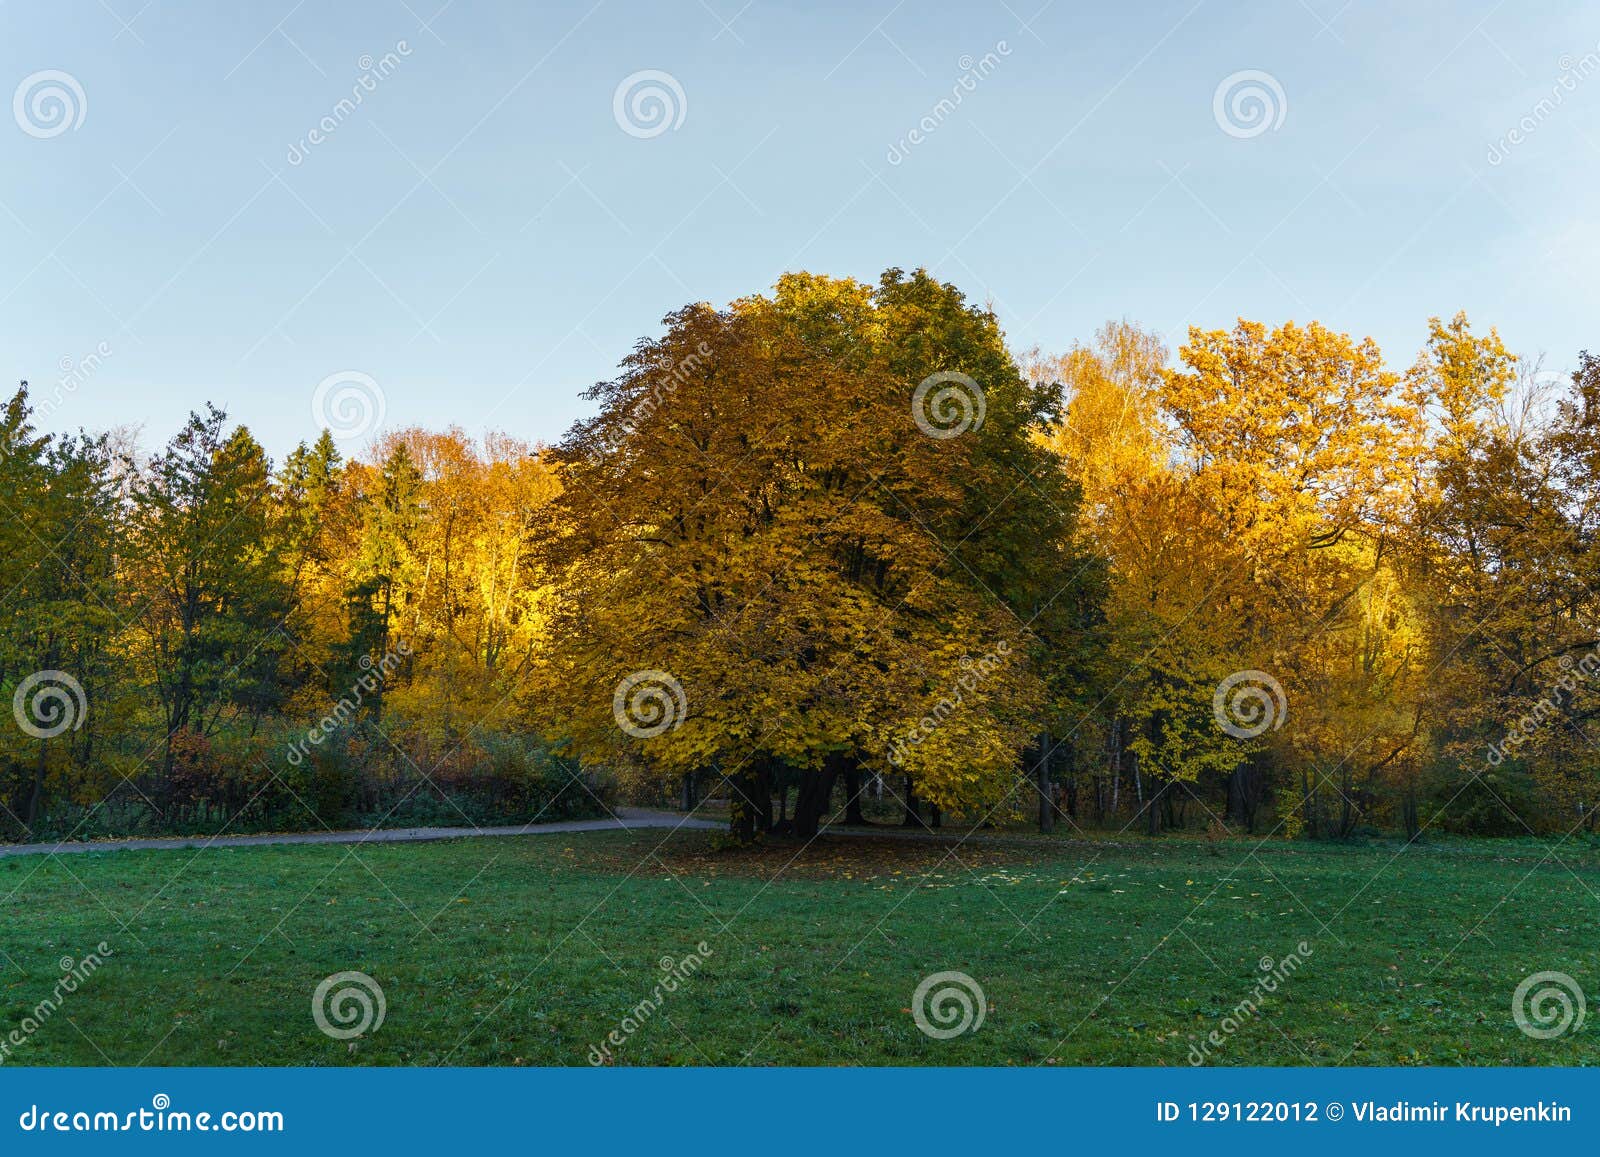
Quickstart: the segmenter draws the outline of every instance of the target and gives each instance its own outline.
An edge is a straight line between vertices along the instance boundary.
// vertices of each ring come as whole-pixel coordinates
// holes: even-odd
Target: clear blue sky
[[[1600,342],[1600,55],[1600,9],[1593,4],[1293,2],[1091,4],[1036,0],[795,4],[768,0],[541,2],[386,0],[340,4],[174,0],[2,0],[0,13],[0,96],[45,69],[67,73],[82,91],[82,120],[67,128],[27,105],[0,120],[0,345],[9,374],[47,392],[66,364],[109,350],[44,424],[57,429],[144,422],[147,445],[168,438],[188,410],[211,398],[255,430],[275,456],[316,433],[311,397],[328,374],[355,369],[380,384],[388,424],[492,428],[550,441],[586,410],[578,394],[686,300],[724,301],[766,287],[786,268],[874,278],[884,267],[923,265],[996,307],[1015,347],[1064,348],[1109,317],[1127,316],[1162,330],[1308,317],[1378,340],[1397,367],[1412,361],[1428,316],[1462,310],[1557,369]],[[613,113],[619,82],[647,68],[670,74],[683,91],[682,122],[651,137],[629,134]],[[1222,129],[1212,100],[1222,79],[1246,69],[1267,72],[1283,92],[1282,122],[1252,137]],[[342,114],[365,62],[388,53],[397,63]],[[336,127],[292,164],[290,150],[327,116]],[[890,154],[926,116],[934,127],[891,164]],[[965,65],[987,73],[960,88]],[[1525,117],[1524,141],[1502,140]]]

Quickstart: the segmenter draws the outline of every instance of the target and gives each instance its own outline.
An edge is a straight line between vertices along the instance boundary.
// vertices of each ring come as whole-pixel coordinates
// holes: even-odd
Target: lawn
[[[583,1065],[609,1033],[616,1064],[1189,1064],[1192,1049],[1217,1031],[1207,1064],[1580,1064],[1600,1062],[1600,1010],[1580,1030],[1541,1041],[1513,1024],[1512,993],[1528,974],[1567,972],[1592,994],[1600,990],[1600,849],[1570,840],[1552,856],[1532,841],[1411,848],[1166,839],[1109,843],[983,837],[961,846],[875,837],[826,836],[808,849],[780,842],[754,851],[722,850],[714,833],[644,830],[406,844],[152,851],[0,859],[0,1037],[27,1024],[58,979],[63,956],[80,961],[103,940],[112,953],[8,1057],[6,1064]],[[324,977],[347,970],[368,973],[384,990],[384,1023],[354,1040],[333,1040],[313,1022],[312,994]],[[982,1025],[948,1040],[920,1032],[910,1007],[920,980],[943,970],[969,974],[985,994]],[[1220,1023],[1259,990],[1265,961],[1285,977],[1251,1014]],[[623,1023],[672,971],[679,975],[640,1024]]]

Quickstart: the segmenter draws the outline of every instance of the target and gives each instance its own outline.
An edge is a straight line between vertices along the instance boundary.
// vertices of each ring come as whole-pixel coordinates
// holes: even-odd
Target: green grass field
[[[486,1064],[581,1065],[612,1030],[625,1038],[611,1049],[615,1064],[1189,1064],[1190,1049],[1218,1030],[1209,1064],[1583,1064],[1600,1062],[1600,1009],[1580,1029],[1546,1041],[1525,1036],[1512,1021],[1512,993],[1530,973],[1559,970],[1600,994],[1600,850],[1568,841],[1552,857],[1531,841],[1411,849],[1173,839],[1098,845],[1036,838],[950,845],[869,837],[827,836],[807,850],[779,843],[752,851],[718,850],[711,833],[650,830],[406,844],[121,852],[0,859],[0,1037],[24,1024],[60,977],[60,958],[81,959],[103,940],[113,955],[16,1047],[6,1064]],[[386,996],[382,1026],[353,1041],[331,1040],[313,1023],[312,994],[324,977],[352,969],[372,975]],[[912,995],[922,978],[942,970],[969,973],[987,998],[982,1026],[950,1040],[930,1039],[913,1022]],[[661,960],[682,961],[703,940],[712,952],[631,1034],[621,1024],[661,981]],[[1307,946],[1295,972],[1227,1033],[1218,1023],[1256,990],[1263,958],[1279,961]]]

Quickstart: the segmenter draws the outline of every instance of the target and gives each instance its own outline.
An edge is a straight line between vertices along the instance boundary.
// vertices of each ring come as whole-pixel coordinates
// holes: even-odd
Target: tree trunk
[[[765,834],[771,827],[770,771],[768,761],[763,760],[747,765],[728,780],[730,791],[730,831],[740,843],[751,843],[758,834]]]
[[[1116,716],[1112,722],[1112,758],[1111,765],[1112,781],[1110,794],[1109,815],[1116,815],[1120,802],[1120,790],[1123,749],[1123,726],[1121,716]]]
[[[1306,833],[1312,840],[1320,837],[1320,812],[1317,789],[1311,785],[1312,781],[1307,773],[1303,771],[1301,776],[1304,792],[1303,811]]]
[[[1256,752],[1231,772],[1227,782],[1227,818],[1231,821],[1243,825],[1248,833],[1255,834],[1257,819],[1268,779],[1266,761],[1271,758],[1269,752]]]
[[[43,787],[47,763],[47,740],[41,739],[38,746],[38,754],[30,797],[26,812],[25,823],[31,838],[35,823],[42,803]]]
[[[1227,781],[1227,800],[1225,812],[1226,819],[1232,822],[1243,824],[1247,822],[1247,809],[1245,803],[1245,764],[1241,763],[1230,772]]]
[[[1053,798],[1049,771],[1051,750],[1051,736],[1049,730],[1040,734],[1039,743],[1039,755],[1034,769],[1039,797],[1038,820],[1040,832],[1047,834],[1053,832],[1055,807]]]
[[[757,765],[754,784],[756,815],[759,831],[764,834],[770,832],[772,827],[772,761],[762,760]]]
[[[795,835],[808,840],[817,837],[822,819],[827,813],[830,806],[833,784],[840,769],[835,757],[829,757],[820,771],[806,771],[801,774],[794,812]]]
[[[859,761],[852,757],[845,765],[843,771],[846,799],[846,810],[845,823],[849,825],[864,825],[868,823],[861,810],[861,797],[863,789],[863,780],[861,767]]]
[[[907,828],[918,828],[924,826],[920,816],[918,812],[914,792],[914,782],[910,776],[905,776],[904,781],[904,812],[901,826]]]

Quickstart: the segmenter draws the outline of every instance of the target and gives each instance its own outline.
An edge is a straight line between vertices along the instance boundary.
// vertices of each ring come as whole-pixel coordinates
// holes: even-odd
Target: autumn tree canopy
[[[588,759],[618,758],[640,775],[673,778],[711,765],[732,778],[740,824],[767,824],[769,786],[781,772],[799,776],[796,830],[813,833],[835,776],[866,773],[910,775],[924,797],[946,808],[994,808],[1012,795],[1017,758],[1038,729],[1049,687],[1051,648],[1065,622],[1049,605],[1074,606],[1089,575],[1074,545],[1075,490],[1030,432],[1051,418],[1052,393],[1023,381],[991,316],[925,275],[889,271],[877,286],[800,274],[782,278],[772,296],[745,298],[722,310],[693,305],[668,319],[666,336],[641,343],[618,378],[591,391],[601,408],[551,455],[562,480],[548,556],[562,577],[540,694],[545,727],[564,729]]]
[[[18,726],[0,730],[0,823],[9,837],[419,822],[516,822],[596,812],[616,799],[727,798],[735,833],[816,835],[826,819],[997,822],[1026,815],[1087,828],[1239,827],[1264,834],[1345,837],[1367,826],[1505,834],[1593,827],[1600,812],[1600,761],[1590,733],[1600,710],[1600,360],[1582,353],[1571,376],[1547,372],[1462,316],[1429,319],[1409,365],[1316,320],[1190,329],[1176,345],[1124,320],[1063,352],[1012,353],[994,315],[923,272],[889,271],[875,284],[798,272],[729,305],[687,304],[586,395],[594,411],[551,448],[498,432],[387,430],[359,448],[323,432],[275,464],[250,432],[205,406],[163,445],[142,449],[127,430],[63,437],[37,432],[25,383],[0,413],[0,665]]]

